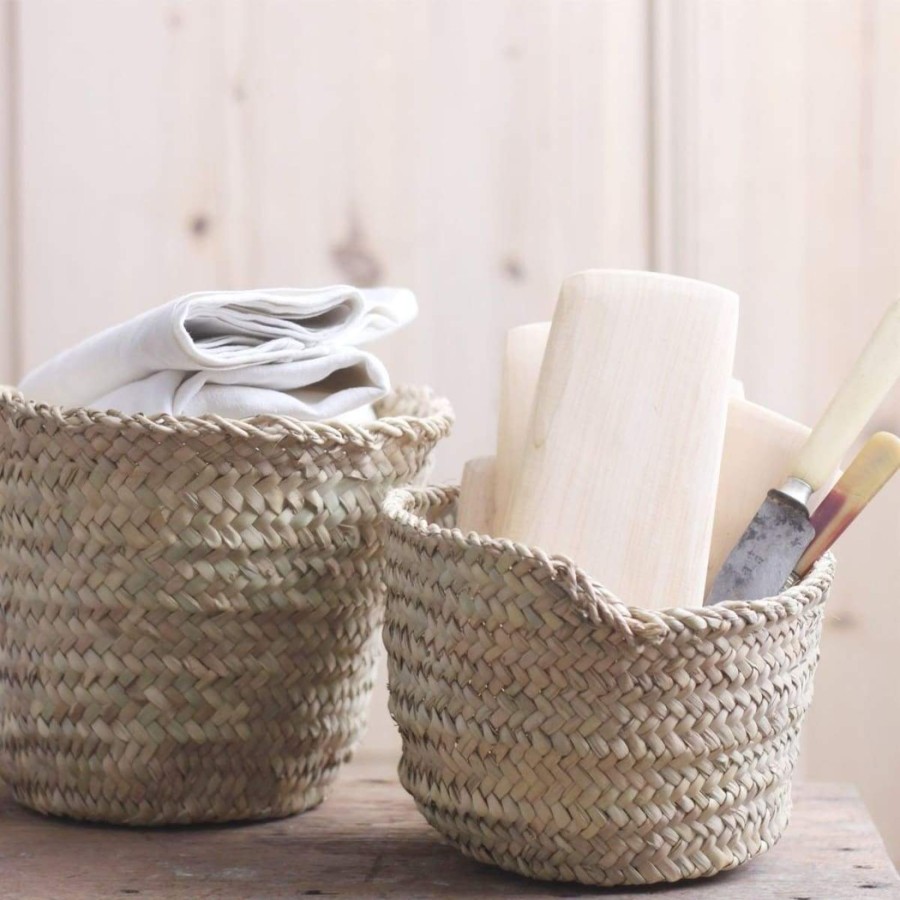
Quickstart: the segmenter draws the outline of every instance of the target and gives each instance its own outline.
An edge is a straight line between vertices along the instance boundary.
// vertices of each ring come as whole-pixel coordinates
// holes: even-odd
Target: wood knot
[[[524,266],[520,259],[512,255],[505,258],[502,262],[502,270],[508,279],[515,282],[522,282],[525,278],[525,273]]]
[[[203,236],[210,230],[210,221],[209,217],[203,214],[197,214],[190,219],[189,226],[190,232],[199,238]]]
[[[382,265],[369,246],[357,217],[351,213],[347,236],[341,241],[331,247],[331,257],[342,276],[350,284],[362,287],[372,286],[380,283],[383,273]]]

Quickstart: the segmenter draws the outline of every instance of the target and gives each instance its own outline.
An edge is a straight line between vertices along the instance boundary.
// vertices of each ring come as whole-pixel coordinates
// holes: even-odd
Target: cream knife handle
[[[890,306],[854,366],[797,456],[792,474],[810,486],[813,491],[821,487],[830,477],[900,375],[900,299]]]

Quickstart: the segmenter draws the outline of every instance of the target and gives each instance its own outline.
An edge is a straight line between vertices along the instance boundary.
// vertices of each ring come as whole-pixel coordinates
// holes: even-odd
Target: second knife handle
[[[804,577],[817,559],[827,551],[866,506],[900,468],[900,438],[891,433],[880,432],[870,437],[834,487],[810,516],[810,522],[815,530],[815,537],[795,567],[795,574]]]

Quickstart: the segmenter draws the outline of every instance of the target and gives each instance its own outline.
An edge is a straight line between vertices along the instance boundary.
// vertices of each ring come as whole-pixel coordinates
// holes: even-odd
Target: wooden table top
[[[0,897],[34,900],[69,898],[173,898],[404,897],[490,897],[569,898],[587,896],[631,898],[646,893],[682,898],[753,900],[839,900],[858,897],[873,900],[900,897],[900,882],[878,834],[854,789],[820,784],[797,786],[793,819],[784,838],[773,850],[743,867],[709,880],[687,882],[663,889],[592,890],[576,885],[533,882],[469,860],[443,842],[421,817],[388,764],[354,763],[343,772],[331,795],[318,809],[289,819],[244,825],[157,829],[133,829],[75,823],[43,817],[17,807],[5,793],[0,801]]]

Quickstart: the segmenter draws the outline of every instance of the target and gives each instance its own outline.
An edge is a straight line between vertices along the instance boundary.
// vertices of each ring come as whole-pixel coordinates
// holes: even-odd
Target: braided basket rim
[[[468,552],[481,552],[495,558],[510,553],[533,564],[535,570],[543,570],[564,590],[582,616],[594,625],[612,627],[629,643],[647,642],[656,644],[686,631],[711,638],[735,630],[752,631],[800,614],[806,609],[823,601],[832,583],[835,569],[835,558],[831,552],[826,553],[800,582],[775,596],[751,601],[728,601],[707,607],[671,607],[655,610],[628,605],[566,555],[549,553],[537,546],[428,522],[421,513],[435,507],[453,505],[459,496],[459,486],[450,485],[422,488],[395,488],[387,494],[382,504],[382,512],[390,526],[409,537],[416,535],[451,543]]]
[[[408,437],[414,439],[424,438],[437,441],[449,435],[456,416],[448,399],[438,395],[428,386],[396,385],[390,393],[375,404],[377,414],[379,405],[388,402],[395,404],[405,398],[426,398],[432,411],[426,416],[402,415],[387,416],[370,423],[352,424],[335,421],[304,421],[288,416],[260,415],[243,419],[234,419],[211,414],[200,416],[175,416],[168,414],[127,414],[114,409],[104,410],[81,407],[65,407],[27,399],[21,391],[11,386],[0,386],[0,407],[16,415],[42,419],[74,433],[94,426],[117,427],[144,430],[162,437],[176,435],[217,435],[246,438],[275,443],[288,438],[311,445],[350,445],[367,447],[379,444],[386,438]]]

